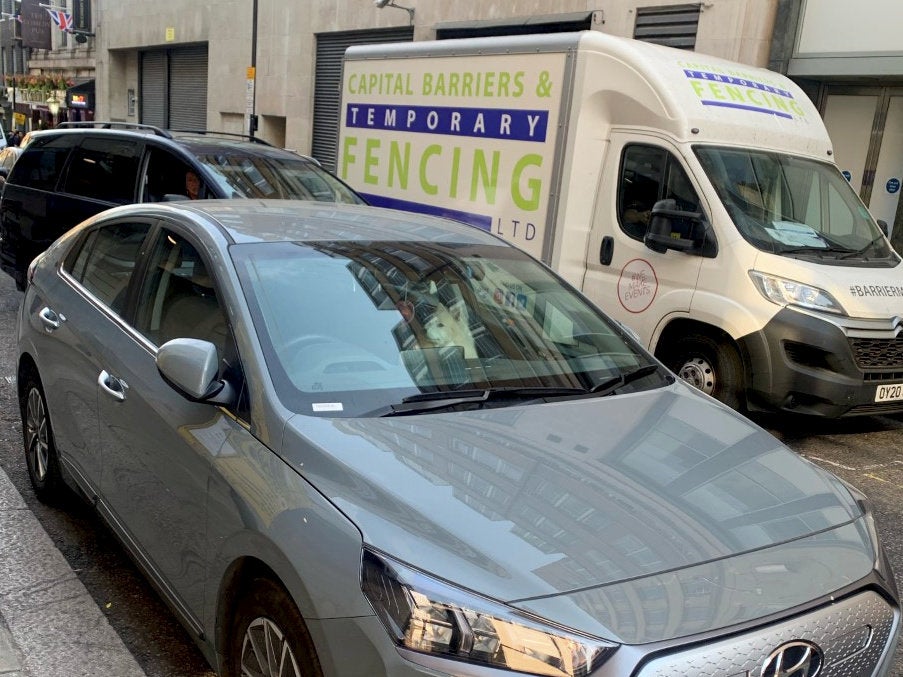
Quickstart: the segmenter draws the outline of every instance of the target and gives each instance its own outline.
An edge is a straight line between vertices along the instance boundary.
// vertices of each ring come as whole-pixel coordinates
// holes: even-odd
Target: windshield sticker
[[[766,228],[769,234],[777,241],[787,245],[794,246],[823,248],[827,248],[827,244],[812,227],[800,223],[777,220],[772,222],[773,228]]]
[[[624,264],[618,282],[618,295],[621,305],[628,311],[632,313],[640,313],[646,310],[652,303],[657,292],[658,282],[654,269],[648,261],[641,259],[634,259]]]
[[[327,402],[325,403],[312,403],[312,410],[315,412],[338,412],[343,411],[343,403],[331,403]]]

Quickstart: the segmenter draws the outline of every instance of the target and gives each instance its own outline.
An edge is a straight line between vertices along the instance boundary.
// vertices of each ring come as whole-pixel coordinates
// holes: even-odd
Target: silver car
[[[31,265],[19,323],[18,381],[28,469],[36,494],[51,501],[68,484],[93,501],[221,675],[447,675],[852,677],[887,674],[899,633],[899,597],[864,497],[805,460],[741,416],[676,379],[619,327],[543,265],[487,233],[453,222],[359,206],[232,200],[128,206],[106,211],[69,232]]]

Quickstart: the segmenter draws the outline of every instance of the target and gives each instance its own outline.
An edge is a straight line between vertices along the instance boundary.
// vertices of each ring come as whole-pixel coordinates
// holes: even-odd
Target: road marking
[[[4,379],[9,385],[12,385],[15,381],[15,377],[13,376],[5,376]]]
[[[807,458],[823,463],[827,464],[847,470],[852,471],[857,471],[857,468],[848,466],[832,461],[818,457],[814,456],[807,456]]]

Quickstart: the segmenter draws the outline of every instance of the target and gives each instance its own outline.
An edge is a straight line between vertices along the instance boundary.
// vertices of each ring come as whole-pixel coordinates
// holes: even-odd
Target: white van
[[[373,204],[455,217],[497,234],[544,260],[606,311],[635,330],[652,352],[688,381],[732,406],[831,416],[903,412],[903,263],[833,161],[831,143],[817,110],[798,86],[777,73],[707,56],[592,32],[351,47],[345,56],[337,172]]]

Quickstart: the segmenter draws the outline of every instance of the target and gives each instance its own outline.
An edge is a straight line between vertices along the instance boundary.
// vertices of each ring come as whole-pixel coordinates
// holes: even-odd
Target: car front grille
[[[820,608],[809,613],[720,641],[716,640],[687,649],[653,658],[637,673],[637,677],[720,677],[759,676],[766,657],[786,642],[805,640],[816,644],[824,653],[824,663],[818,677],[871,677],[876,674],[886,646],[894,634],[899,615],[880,595],[870,590]]]
[[[882,338],[849,338],[850,344],[857,365],[863,370],[874,370],[903,371],[903,335],[888,339]]]

